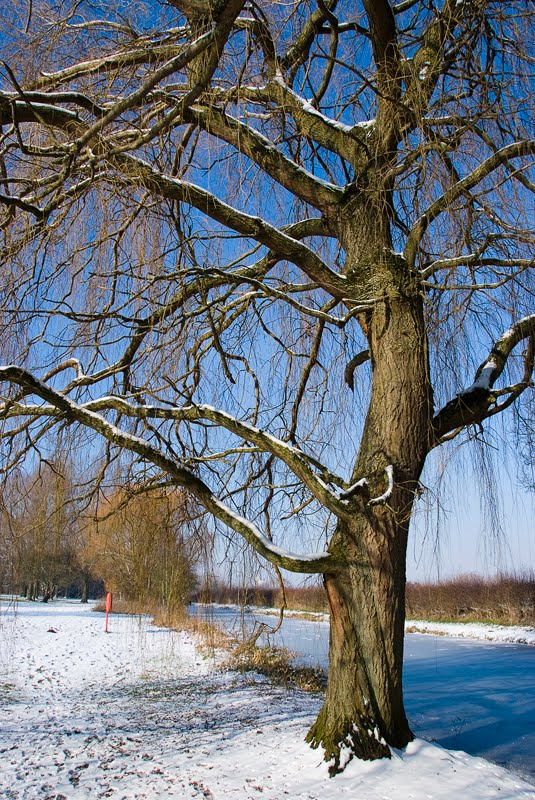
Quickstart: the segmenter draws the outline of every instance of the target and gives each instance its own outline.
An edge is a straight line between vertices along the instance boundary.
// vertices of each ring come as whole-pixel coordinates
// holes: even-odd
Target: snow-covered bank
[[[535,645],[535,628],[523,626],[506,626],[482,623],[446,623],[410,620],[406,622],[406,631],[410,632],[490,641],[519,644]]]
[[[76,603],[6,605],[0,606],[0,796],[10,799],[87,800],[103,797],[155,800],[159,798],[263,800],[339,800],[358,797],[364,800],[439,800],[456,796],[465,800],[535,798],[535,789],[508,772],[485,761],[417,740],[403,752],[396,752],[390,762],[361,763],[353,761],[342,775],[331,781],[319,753],[309,749],[302,741],[322,699],[271,687],[263,679],[218,672],[211,657],[203,657],[187,634],[156,628],[145,619],[112,616],[109,636],[104,633],[104,617]]]

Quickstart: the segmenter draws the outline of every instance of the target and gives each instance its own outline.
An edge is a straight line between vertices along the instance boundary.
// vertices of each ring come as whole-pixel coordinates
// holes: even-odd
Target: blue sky
[[[493,520],[491,514],[484,512],[477,477],[470,469],[447,477],[450,492],[445,496],[440,521],[440,530],[437,535],[436,508],[427,514],[422,500],[412,525],[408,550],[407,574],[409,580],[425,581],[451,577],[472,572],[491,576],[500,571],[509,572],[535,571],[535,494],[518,485],[514,475],[514,468],[503,452],[498,454],[497,483],[498,520]]]

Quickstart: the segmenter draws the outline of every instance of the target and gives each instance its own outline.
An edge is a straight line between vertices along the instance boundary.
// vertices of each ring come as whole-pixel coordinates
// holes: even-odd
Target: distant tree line
[[[23,595],[26,599],[47,601],[57,596],[78,597],[84,602],[109,590],[126,600],[144,603],[149,601],[163,605],[182,605],[188,601],[197,581],[195,570],[206,534],[182,492],[160,490],[139,494],[134,485],[124,485],[87,500],[74,490],[79,480],[69,464],[49,460],[33,472],[15,474],[3,483],[0,499],[0,592]]]

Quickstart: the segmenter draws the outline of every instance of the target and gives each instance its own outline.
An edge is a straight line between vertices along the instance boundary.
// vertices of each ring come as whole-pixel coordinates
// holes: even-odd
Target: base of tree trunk
[[[336,728],[328,724],[324,708],[320,713],[317,720],[307,734],[306,741],[314,748],[322,747],[324,751],[324,757],[328,764],[329,775],[333,777],[343,771],[347,765],[354,757],[364,760],[374,760],[391,757],[390,748],[381,735],[375,723],[369,718],[361,717],[355,720],[337,721]],[[413,737],[409,730],[406,742],[396,742],[394,746],[401,747],[409,743]]]

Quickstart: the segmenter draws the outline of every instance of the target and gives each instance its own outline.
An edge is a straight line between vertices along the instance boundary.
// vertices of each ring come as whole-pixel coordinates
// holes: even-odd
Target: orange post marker
[[[106,598],[106,613],[105,632],[107,633],[109,632],[108,625],[108,616],[112,609],[112,593],[108,591]]]

